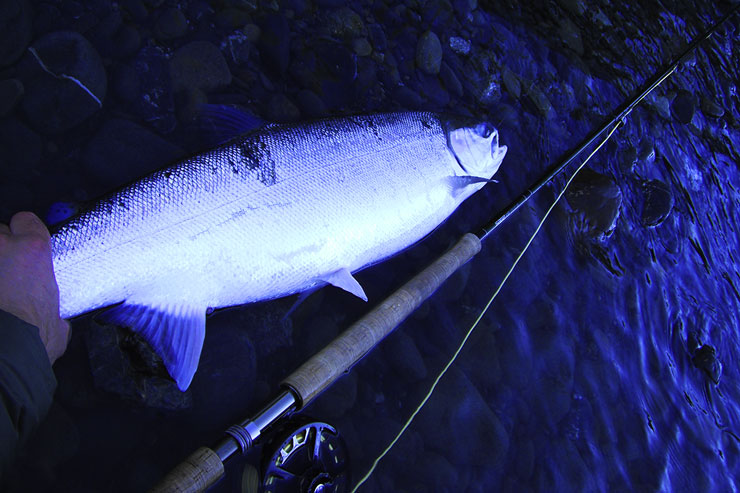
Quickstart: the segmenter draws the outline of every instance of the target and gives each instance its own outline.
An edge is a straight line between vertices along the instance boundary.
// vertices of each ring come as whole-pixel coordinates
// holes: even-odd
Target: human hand
[[[36,215],[30,212],[19,212],[12,217],[9,226],[0,222],[0,309],[5,311],[39,328],[39,334],[52,364],[66,349],[69,338],[70,325],[59,315],[59,293],[53,270],[51,252],[50,235],[45,225]]]

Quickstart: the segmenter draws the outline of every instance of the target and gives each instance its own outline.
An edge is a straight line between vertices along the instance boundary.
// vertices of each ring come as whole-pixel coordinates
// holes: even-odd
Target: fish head
[[[470,176],[490,178],[497,172],[507,151],[507,147],[498,145],[498,131],[490,123],[483,121],[476,121],[471,119],[449,118],[445,123],[448,147],[465,173]]]

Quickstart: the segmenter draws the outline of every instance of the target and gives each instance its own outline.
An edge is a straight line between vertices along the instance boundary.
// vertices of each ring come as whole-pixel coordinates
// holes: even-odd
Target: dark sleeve
[[[6,312],[0,310],[0,478],[6,476],[6,472],[12,465],[17,447],[25,442],[46,414],[51,404],[56,382],[47,353],[39,335],[39,329]]]

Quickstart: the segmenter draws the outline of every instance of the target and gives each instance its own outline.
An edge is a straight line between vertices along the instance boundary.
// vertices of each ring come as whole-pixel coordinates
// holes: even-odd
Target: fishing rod
[[[430,391],[393,441],[375,462],[370,470],[355,488],[355,490],[366,480],[382,457],[387,453],[434,391],[436,385],[460,352],[471,333],[481,319],[572,180],[578,172],[625,121],[635,106],[671,75],[683,60],[735,13],[740,9],[739,4],[693,42],[663,70],[644,84],[636,95],[614,111],[601,127],[589,134],[582,143],[509,205],[476,232],[466,234],[449,250],[360,319],[281,382],[283,391],[258,413],[225,431],[226,436],[212,448],[201,447],[176,467],[153,489],[151,493],[204,491],[224,476],[224,462],[238,452],[245,453],[272,427],[281,419],[302,409],[339,378],[346,373],[422,304],[455,272],[481,251],[481,242],[545,185],[561,172],[604,133],[609,133],[581,164],[550,207],[537,228],[447,365],[437,378]],[[336,434],[335,430],[324,423],[310,423],[299,428],[297,433],[287,438],[278,452],[276,462],[284,461],[296,447],[306,446],[311,439],[314,450],[311,459],[317,459],[317,449],[325,438],[323,433]],[[309,491],[317,491],[334,486],[334,476],[325,472],[316,474],[311,482]]]

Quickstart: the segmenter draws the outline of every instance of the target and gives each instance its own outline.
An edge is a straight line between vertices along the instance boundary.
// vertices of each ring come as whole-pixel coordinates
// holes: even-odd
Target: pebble
[[[322,100],[313,91],[306,89],[302,89],[296,96],[296,102],[302,114],[310,118],[318,118],[326,116],[328,113],[326,106]]]
[[[38,172],[38,167],[41,161],[43,142],[39,135],[16,118],[7,118],[0,120],[0,148],[3,152],[3,163],[0,167],[0,176],[4,179],[17,180],[21,181]]]
[[[180,392],[175,383],[169,377],[163,363],[152,351],[145,341],[127,329],[120,329],[110,325],[100,324],[93,319],[85,332],[85,341],[87,348],[90,367],[96,387],[125,399],[154,408],[169,410],[186,409],[192,405],[191,392]]]
[[[471,43],[469,40],[456,36],[452,36],[449,40],[449,45],[452,51],[460,55],[469,55],[471,48]]]
[[[395,90],[393,94],[394,99],[405,109],[422,109],[424,104],[423,99],[416,92],[405,86],[398,86]]]
[[[449,94],[441,83],[438,77],[418,73],[417,77],[419,93],[423,95],[428,100],[432,107],[441,108],[447,105],[450,100]]]
[[[350,8],[345,6],[330,12],[326,19],[326,28],[330,35],[336,38],[347,40],[364,36],[367,32],[362,18],[354,11]]]
[[[685,125],[691,122],[695,112],[696,106],[694,95],[687,91],[681,90],[674,99],[671,105],[671,109],[672,113],[678,122]]]
[[[89,173],[105,187],[109,189],[140,177],[150,172],[173,162],[184,155],[182,150],[147,129],[127,120],[121,119],[112,119],[104,122],[102,126],[86,146],[82,158],[85,170]]]
[[[567,202],[574,211],[577,230],[589,237],[596,239],[603,239],[611,235],[616,226],[622,200],[622,195],[619,188],[611,177],[596,172],[589,168],[584,168],[576,176],[566,193]]]
[[[505,67],[502,67],[502,80],[504,87],[507,91],[514,99],[518,99],[521,94],[521,85],[518,78],[512,71]]]
[[[559,36],[563,43],[580,57],[584,56],[584,46],[581,37],[580,31],[576,25],[566,17],[560,19],[560,26],[558,30]]]
[[[257,44],[260,54],[260,58],[263,64],[269,69],[278,74],[284,74],[289,65],[290,61],[290,30],[288,20],[282,15],[275,13],[271,13],[263,18],[259,25],[261,32],[259,40]]]
[[[457,97],[462,97],[464,93],[462,85],[460,81],[454,72],[446,62],[442,62],[440,69],[440,76],[444,84],[447,91],[451,94]]]
[[[265,113],[269,121],[278,122],[290,122],[297,121],[300,117],[300,112],[298,108],[285,94],[276,94],[270,98]]]
[[[723,108],[711,99],[705,96],[701,96],[701,109],[703,113],[707,116],[714,118],[721,118],[725,112]]]
[[[495,413],[491,411],[475,387],[459,369],[452,366],[438,386],[432,400],[418,416],[415,425],[425,438],[424,449],[443,454],[455,466],[461,467],[474,466],[487,466],[498,463],[505,457],[509,447],[509,436]]]
[[[187,19],[181,10],[173,7],[164,9],[159,16],[155,25],[155,30],[158,38],[164,40],[169,40],[179,38],[187,33],[188,25]]]
[[[696,368],[701,369],[712,381],[715,385],[719,384],[720,379],[722,372],[722,365],[717,357],[715,348],[709,345],[703,345],[697,350],[692,359],[692,362]]]
[[[526,95],[528,100],[536,109],[539,114],[547,119],[551,119],[555,116],[555,112],[546,94],[535,85],[533,85],[527,90]]]
[[[171,76],[177,91],[188,89],[198,89],[207,92],[223,88],[231,83],[232,77],[225,59],[218,48],[208,41],[193,41],[176,50],[170,61]]]
[[[439,74],[442,60],[442,49],[440,41],[436,34],[431,31],[426,31],[419,39],[416,49],[416,63],[420,70],[428,74],[434,75]]]
[[[21,81],[17,79],[0,80],[0,117],[3,117],[11,113],[24,93],[24,87]]]
[[[0,67],[12,64],[21,56],[31,40],[32,34],[32,8],[30,4],[27,0],[3,0],[0,4],[0,29],[2,33],[0,37]]]
[[[375,51],[378,52],[385,52],[387,48],[387,39],[384,31],[382,26],[378,24],[370,24],[368,27],[369,36]]]
[[[387,344],[383,346],[388,361],[390,366],[401,381],[411,384],[427,377],[427,369],[423,359],[412,338],[408,335],[402,332],[396,332],[392,337]]]
[[[641,222],[644,226],[651,227],[657,226],[663,222],[669,216],[674,204],[674,197],[668,185],[658,180],[650,180],[642,184],[642,188],[644,196],[644,203],[641,218]]]
[[[43,133],[56,134],[67,130],[81,123],[101,108],[106,95],[107,85],[107,76],[100,57],[91,44],[79,33],[72,31],[58,31],[43,36],[32,44],[33,51],[28,53],[36,70],[23,80],[26,92],[22,102],[22,108],[25,115],[35,128]]]
[[[359,56],[367,56],[371,55],[372,51],[372,47],[367,38],[359,38],[352,41],[353,51]]]

